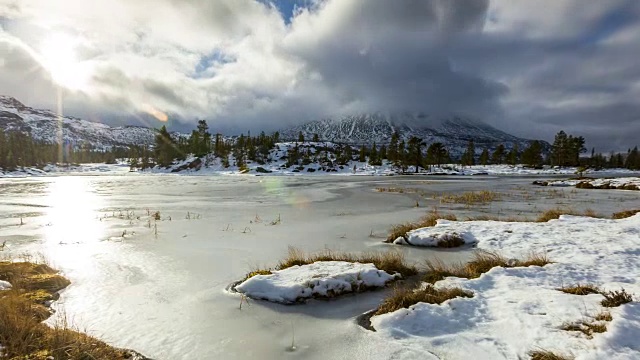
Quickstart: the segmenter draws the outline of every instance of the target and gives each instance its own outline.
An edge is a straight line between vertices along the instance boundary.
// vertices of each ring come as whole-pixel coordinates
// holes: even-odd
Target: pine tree
[[[318,134],[316,133],[313,134],[313,139],[312,141],[317,143],[318,142],[320,141],[319,138]]]
[[[427,154],[428,162],[432,164],[436,163],[439,168],[442,163],[447,156],[447,152],[443,144],[438,142],[432,144],[428,147]]]
[[[464,153],[462,157],[462,164],[468,166],[475,165],[475,146],[473,140],[470,140],[468,143],[467,148]]]
[[[503,164],[505,153],[505,147],[503,144],[499,144],[494,151],[491,157],[491,160],[493,164]]]
[[[364,145],[362,146],[361,147],[359,153],[359,161],[361,162],[365,162],[366,160],[366,149]]]
[[[637,146],[632,149],[634,150],[629,151],[625,162],[624,167],[631,170],[640,170],[640,155]]]
[[[526,165],[532,167],[537,167],[541,166],[543,161],[542,154],[542,147],[539,141],[536,140],[530,143],[529,147],[523,151],[522,156],[522,162]]]
[[[167,130],[166,126],[162,126],[159,132],[156,136],[155,151],[155,155],[157,163],[161,166],[167,167],[172,164],[173,160],[177,157],[176,144]]]
[[[381,160],[379,157],[377,149],[376,143],[374,142],[370,151],[369,158],[369,164],[373,166],[380,166],[381,164]]]
[[[387,147],[384,145],[382,145],[380,149],[380,153],[379,156],[380,160],[388,159],[387,158]]]
[[[479,161],[483,166],[486,166],[488,164],[489,158],[489,152],[487,148],[484,148],[480,156]]]
[[[407,158],[408,162],[415,166],[415,173],[419,173],[419,169],[423,164],[422,147],[426,145],[420,138],[413,136],[408,140],[408,151]]]
[[[395,167],[400,168],[402,172],[405,172],[407,167],[406,158],[406,149],[404,140],[400,140],[400,142],[399,142],[396,150],[396,154],[394,164]]]
[[[303,143],[304,143],[305,139],[303,134],[301,130],[298,135],[298,142]]]
[[[396,131],[392,134],[387,152],[387,156],[389,161],[395,164],[397,161],[398,151],[399,133]]]
[[[568,151],[569,143],[567,134],[561,130],[556,135],[552,146],[552,150],[551,154],[552,165],[561,166],[567,166],[569,156]]]
[[[507,157],[508,161],[509,164],[513,166],[517,165],[519,156],[518,153],[518,145],[517,142],[509,153]]]

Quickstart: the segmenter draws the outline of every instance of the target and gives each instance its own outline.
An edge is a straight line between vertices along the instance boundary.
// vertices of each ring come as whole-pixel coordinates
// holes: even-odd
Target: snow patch
[[[573,355],[577,359],[637,359],[640,352],[640,305],[637,301],[614,308],[603,308],[600,303],[605,298],[599,294],[580,296],[563,293],[557,288],[578,284],[594,284],[605,290],[618,290],[622,288],[637,297],[640,292],[640,237],[638,233],[640,218],[640,214],[620,220],[598,219],[565,215],[545,223],[512,223],[492,221],[473,221],[461,222],[439,221],[436,226],[413,231],[414,241],[429,241],[436,234],[445,231],[467,234],[476,240],[478,248],[490,251],[499,251],[507,257],[521,258],[532,252],[545,251],[554,263],[541,267],[495,268],[476,279],[465,279],[450,277],[438,282],[436,286],[458,286],[474,293],[474,298],[456,298],[439,305],[421,303],[384,315],[374,316],[371,320],[379,335],[389,341],[397,341],[414,349],[421,349],[426,354],[436,354],[442,358],[467,358],[471,353],[475,359],[505,359],[528,358],[528,352],[537,348]],[[610,311],[614,321],[606,323],[607,331],[589,338],[580,333],[559,330],[563,324],[589,320],[602,311]]]
[[[0,281],[0,291],[7,290],[11,289],[12,287],[12,286],[9,282],[1,280]]]
[[[382,270],[377,269],[374,264],[367,264],[337,261],[320,261],[312,264],[297,266],[275,271],[270,275],[256,275],[236,286],[236,290],[252,298],[262,299],[280,303],[290,304],[313,297],[331,297],[341,294],[355,292],[372,287],[383,287],[389,282],[399,278],[400,274],[392,275]]]

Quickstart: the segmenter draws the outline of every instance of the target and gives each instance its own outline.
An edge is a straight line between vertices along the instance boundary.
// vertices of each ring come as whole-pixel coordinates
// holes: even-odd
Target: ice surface
[[[401,276],[399,274],[393,275],[378,269],[372,264],[365,264],[340,261],[320,261],[309,265],[295,266],[274,272],[270,275],[256,275],[235,287],[237,291],[245,294],[250,297],[282,303],[290,303],[314,297],[332,297],[336,295],[353,292],[363,289],[378,287],[383,287],[389,282]]]
[[[578,212],[590,207],[605,214],[626,209],[640,208],[640,199],[635,192],[607,191],[556,188],[564,197],[545,197],[546,189],[531,185],[532,177],[398,177],[302,176],[288,177],[152,175],[125,172],[115,177],[105,173],[0,179],[0,242],[8,241],[1,255],[19,258],[26,252],[38,259],[40,255],[72,281],[54,306],[76,326],[116,346],[134,349],[155,359],[380,359],[434,358],[428,346],[391,341],[385,335],[364,330],[353,321],[355,317],[378,306],[388,289],[322,301],[311,300],[301,307],[253,301],[239,309],[240,296],[224,290],[255,267],[274,267],[287,253],[289,245],[310,252],[328,249],[352,252],[396,250],[404,253],[411,262],[420,263],[427,259],[440,259],[448,263],[465,261],[472,252],[396,246],[382,243],[391,225],[415,220],[436,206],[443,212],[455,211],[459,218],[484,214],[522,213],[529,216],[568,201]],[[489,205],[468,209],[458,204],[442,204],[431,195],[481,189],[488,189],[512,194]],[[413,188],[430,193],[415,207],[417,193],[394,194],[374,191],[379,187]],[[161,221],[147,223],[148,211],[161,213]],[[613,329],[586,344],[590,346],[619,331],[608,326]],[[522,188],[534,195],[531,200],[521,200]],[[294,332],[297,351],[288,353]],[[135,211],[135,216],[127,218],[126,211]],[[270,225],[279,216],[282,223]],[[614,323],[622,317],[614,313]],[[628,311],[623,306],[614,311]]]

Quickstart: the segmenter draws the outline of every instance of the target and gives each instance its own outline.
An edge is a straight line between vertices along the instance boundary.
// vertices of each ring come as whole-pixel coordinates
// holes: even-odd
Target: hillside
[[[88,143],[99,148],[106,148],[114,146],[120,146],[152,144],[155,136],[155,130],[150,128],[134,126],[114,127],[99,123],[66,116],[60,117],[52,111],[36,109],[26,106],[14,98],[0,95],[0,129],[7,131],[15,131],[28,132],[35,139],[51,142],[58,142],[61,133],[64,142],[75,144]]]
[[[520,150],[526,148],[531,141],[508,134],[480,121],[458,117],[453,117],[438,119],[419,114],[392,114],[374,113],[323,119],[286,129],[280,131],[281,138],[287,140],[296,140],[301,131],[306,139],[312,139],[313,135],[317,133],[321,140],[358,145],[363,144],[388,144],[394,131],[398,131],[401,138],[406,140],[413,136],[423,139],[428,144],[436,142],[440,142],[444,144],[453,156],[460,156],[466,148],[469,140],[473,140],[478,154],[485,148],[493,149],[501,143],[509,150],[517,144]],[[543,141],[543,146],[548,149],[550,145]]]

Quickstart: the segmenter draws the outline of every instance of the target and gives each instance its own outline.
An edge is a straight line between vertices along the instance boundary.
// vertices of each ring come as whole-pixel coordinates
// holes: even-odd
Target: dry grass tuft
[[[472,205],[483,204],[487,204],[501,199],[501,194],[493,191],[485,190],[480,191],[475,191],[467,192],[460,194],[451,194],[443,195],[439,198],[441,203],[450,203],[463,204],[469,207]]]
[[[537,222],[547,222],[553,219],[558,219],[562,215],[584,216],[596,218],[603,218],[595,213],[592,209],[588,209],[583,212],[582,213],[569,208],[553,208],[555,209],[550,209],[544,212],[538,217]]]
[[[601,305],[605,307],[617,307],[624,304],[629,303],[633,301],[632,295],[627,293],[625,289],[618,290],[620,291],[616,291],[600,292],[606,298],[601,301]]]
[[[606,332],[607,328],[605,324],[601,322],[595,322],[579,321],[581,322],[570,323],[566,323],[561,326],[560,329],[565,331],[569,331],[580,332],[587,336],[588,338],[592,337],[594,333],[602,333]]]
[[[608,322],[613,320],[611,313],[607,311],[603,311],[593,316],[594,320],[599,321],[606,321]]]
[[[597,286],[589,284],[577,284],[577,285],[566,287],[559,288],[558,290],[569,294],[578,295],[582,296],[592,294],[598,294],[602,292]]]
[[[27,359],[42,360],[51,358],[56,359],[130,359],[134,352],[114,348],[92,337],[69,329],[68,323],[61,323],[51,328],[42,322],[52,314],[49,309],[43,305],[46,301],[57,299],[57,292],[68,285],[69,281],[57,274],[55,270],[43,264],[0,262],[0,279],[8,281],[13,285],[12,290],[0,292],[0,342],[3,346],[4,356],[10,359]]]
[[[566,356],[564,355],[560,355],[547,350],[541,350],[543,349],[539,350],[532,351],[528,354],[531,356],[531,360],[572,360],[575,358],[573,357]]]
[[[532,253],[523,259],[508,259],[497,252],[481,251],[477,251],[473,256],[472,260],[466,263],[462,263],[451,265],[446,265],[439,260],[426,262],[427,272],[424,280],[430,283],[434,283],[450,276],[471,279],[476,278],[495,267],[503,267],[507,268],[514,267],[543,266],[552,262],[543,254]]]
[[[619,212],[613,213],[612,215],[612,219],[622,219],[627,218],[633,216],[638,213],[640,213],[640,209],[635,209],[637,210],[626,210]]]
[[[294,266],[299,266],[311,264],[320,261],[339,261],[363,263],[373,263],[378,269],[383,270],[391,274],[398,273],[405,277],[417,274],[417,269],[413,266],[407,264],[404,256],[401,252],[393,251],[382,253],[366,253],[360,254],[346,253],[333,251],[328,249],[314,254],[306,254],[301,250],[294,247],[289,247],[288,253],[287,257],[280,261],[274,270],[282,270]],[[255,269],[246,276],[245,280],[256,275],[264,275],[271,274],[271,270]]]
[[[457,220],[456,216],[452,214],[443,214],[434,209],[434,210],[422,217],[419,221],[415,222],[411,222],[395,225],[391,227],[390,233],[385,242],[391,243],[400,237],[407,239],[407,233],[414,230],[421,228],[428,227],[432,227],[437,224],[437,220],[441,219],[453,221]]]
[[[428,285],[424,288],[418,289],[402,287],[396,287],[391,295],[385,299],[377,310],[375,315],[379,315],[395,311],[400,309],[409,307],[420,302],[432,304],[440,304],[448,300],[458,297],[464,297],[468,298],[473,297],[473,293],[456,287],[448,288],[441,288],[437,289],[431,285]]]
[[[245,277],[243,281],[244,281],[252,277],[259,275],[270,275],[272,274],[272,270],[270,269],[257,269],[250,271]]]

